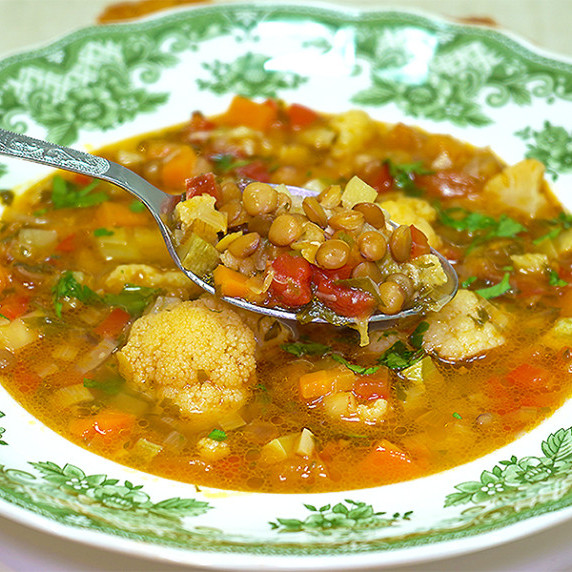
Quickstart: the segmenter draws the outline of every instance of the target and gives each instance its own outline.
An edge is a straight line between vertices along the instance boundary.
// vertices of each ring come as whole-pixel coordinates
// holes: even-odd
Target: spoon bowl
[[[184,267],[176,249],[172,230],[169,226],[176,204],[181,200],[181,196],[170,195],[153,186],[146,180],[127,168],[102,157],[9,131],[0,129],[0,155],[21,159],[84,175],[109,182],[125,190],[142,202],[154,218],[159,228],[169,253],[178,268],[191,280],[201,288],[211,294],[215,294],[215,288],[206,280]],[[224,296],[223,300],[243,309],[292,323],[298,323],[298,311],[276,307],[260,306],[240,298]],[[447,276],[447,282],[435,291],[433,310],[443,306],[453,298],[458,288],[458,278],[454,269],[446,258],[432,248],[432,253],[438,257]],[[374,314],[368,320],[371,326],[379,328],[389,327],[399,321],[416,315],[422,312],[423,308],[414,306],[394,314]],[[305,197],[317,194],[309,190],[286,185],[287,190],[293,195]],[[355,324],[354,318],[340,319],[339,326]],[[312,322],[327,322],[322,318],[313,318]]]

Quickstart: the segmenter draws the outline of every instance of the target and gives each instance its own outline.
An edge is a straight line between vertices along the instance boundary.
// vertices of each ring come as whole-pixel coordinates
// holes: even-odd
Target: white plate
[[[403,121],[433,131],[446,132],[477,145],[489,145],[510,164],[528,155],[545,161],[553,187],[565,204],[572,206],[572,63],[545,53],[507,35],[487,28],[463,26],[424,15],[400,12],[352,12],[324,6],[274,4],[264,3],[204,7],[178,11],[136,23],[84,29],[47,47],[0,61],[0,126],[87,149],[184,120],[196,108],[211,114],[225,109],[234,93],[263,97],[276,96],[332,112],[359,106],[378,119],[390,122]],[[461,467],[415,481],[366,490],[310,495],[268,495],[201,489],[134,471],[96,456],[72,444],[40,424],[0,388],[0,441],[0,513],[19,522],[94,545],[159,559],[227,569],[343,569],[417,562],[489,547],[531,533],[570,518],[572,502],[572,403],[568,403],[538,428],[503,449]],[[0,187],[20,187],[45,171],[19,162],[0,160]]]

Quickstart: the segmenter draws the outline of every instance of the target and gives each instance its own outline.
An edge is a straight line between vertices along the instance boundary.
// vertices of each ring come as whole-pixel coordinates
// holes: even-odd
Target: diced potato
[[[18,238],[12,252],[16,259],[26,261],[42,259],[52,253],[58,241],[58,236],[57,231],[53,230],[29,228],[24,228],[19,231]]]
[[[165,263],[170,260],[169,256],[162,237],[158,229],[142,227],[135,227],[131,228],[115,228],[113,235],[94,237],[94,241],[96,248],[100,254],[105,260],[120,263],[138,262],[143,258],[150,263],[158,262]]]
[[[129,453],[129,456],[144,464],[148,464],[150,462],[163,450],[163,446],[152,442],[144,438],[139,438]]]
[[[323,400],[323,405],[325,413],[330,417],[338,420],[351,415],[351,411],[355,409],[356,405],[356,401],[354,395],[348,391],[326,395]]]
[[[560,255],[564,255],[572,253],[572,228],[563,231],[558,235],[554,241],[556,249]]]
[[[549,264],[548,257],[546,254],[538,253],[527,253],[522,255],[511,255],[511,259],[516,270],[524,274],[541,274],[547,271]]]
[[[218,423],[222,429],[226,432],[231,431],[243,426],[247,423],[239,412],[235,411],[221,418]]]
[[[28,328],[22,319],[18,318],[7,324],[0,325],[0,347],[4,347],[10,351],[14,352],[32,343],[38,339],[40,335],[38,331],[34,329]]]
[[[68,386],[57,390],[51,397],[51,402],[54,407],[64,409],[81,402],[88,401],[93,401],[93,395],[82,383]]]
[[[342,204],[345,208],[350,209],[356,204],[364,202],[374,202],[377,197],[377,191],[358,177],[354,176],[349,181],[345,187],[341,197]]]
[[[290,456],[293,452],[297,442],[299,441],[299,433],[295,433],[273,439],[268,443],[262,447],[260,459],[262,463],[273,464],[284,460]]]
[[[315,449],[315,437],[312,432],[308,428],[304,428],[301,433],[295,450],[295,454],[305,457],[310,457],[313,453]]]

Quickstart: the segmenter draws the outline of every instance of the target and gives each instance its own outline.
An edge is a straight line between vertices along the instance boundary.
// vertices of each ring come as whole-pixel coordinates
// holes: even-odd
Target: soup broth
[[[210,207],[191,220],[192,232],[209,243],[218,262],[246,280],[259,275],[262,287],[270,288],[277,276],[265,274],[283,246],[268,246],[268,229],[279,212],[251,213],[243,210],[241,179],[300,186],[314,190],[326,217],[317,236],[296,238],[293,244],[337,238],[354,254],[345,262],[344,275],[330,274],[333,298],[361,290],[356,283],[344,282],[362,262],[374,265],[382,283],[394,279],[396,291],[408,290],[407,280],[392,278],[381,260],[365,259],[351,236],[331,225],[339,207],[339,191],[355,176],[366,186],[368,201],[419,238],[407,248],[412,263],[426,251],[414,250],[421,240],[442,253],[454,264],[461,286],[456,298],[443,308],[361,337],[355,330],[316,323],[294,329],[268,318],[241,312],[201,292],[173,265],[151,216],[132,196],[106,183],[62,172],[17,197],[8,189],[1,192],[5,206],[0,233],[0,372],[2,384],[29,411],[60,434],[91,451],[140,470],[199,485],[265,492],[318,492],[377,486],[434,473],[464,463],[510,442],[555,411],[570,394],[572,366],[572,219],[549,192],[542,164],[532,158],[507,167],[491,151],[405,125],[381,123],[356,110],[336,115],[323,115],[301,105],[274,101],[258,103],[237,96],[224,114],[209,119],[197,111],[185,124],[113,145],[99,153],[134,170],[167,193],[212,198]],[[261,247],[235,256],[229,244],[248,233],[256,233]],[[303,244],[290,257],[314,268],[316,248]],[[244,283],[229,273],[222,284],[236,286]],[[291,216],[302,216],[295,204],[284,207]],[[223,214],[224,226],[218,228],[212,213]]]

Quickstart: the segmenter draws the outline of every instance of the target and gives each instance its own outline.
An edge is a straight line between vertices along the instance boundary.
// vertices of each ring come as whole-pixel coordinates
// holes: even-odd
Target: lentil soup
[[[445,135],[429,134],[411,126],[380,123],[358,110],[327,116],[300,105],[273,101],[258,103],[237,96],[224,114],[209,119],[197,111],[185,124],[108,147],[101,154],[132,169],[166,192],[187,195],[180,204],[175,233],[190,254],[187,261],[211,274],[220,293],[321,312],[329,316],[363,316],[405,306],[428,284],[424,259],[432,246],[453,262],[462,287],[449,304],[386,330],[340,328],[325,324],[302,324],[295,332],[271,319],[243,313],[201,292],[173,265],[150,215],[127,194],[109,184],[60,173],[17,197],[7,189],[0,194],[5,205],[0,232],[0,363],[2,384],[34,415],[71,441],[118,462],[181,481],[224,488],[268,492],[318,492],[376,486],[438,472],[470,460],[506,444],[550,415],[570,395],[572,366],[572,219],[553,197],[544,181],[544,165],[531,158],[507,167],[490,150],[476,148]],[[294,204],[288,194],[264,183],[303,186],[316,192],[312,200]],[[398,224],[398,232],[384,227],[388,216]],[[355,199],[343,198],[348,188],[357,188]]]

